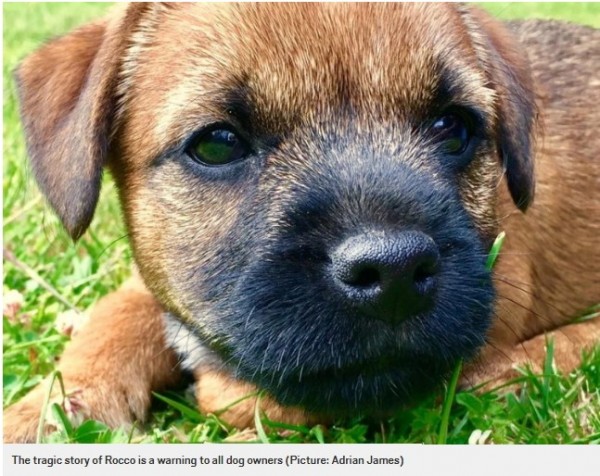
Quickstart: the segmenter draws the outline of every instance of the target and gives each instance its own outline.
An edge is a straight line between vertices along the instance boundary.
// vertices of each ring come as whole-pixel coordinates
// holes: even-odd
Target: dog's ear
[[[497,124],[498,150],[505,168],[508,187],[514,202],[520,210],[525,211],[533,200],[535,187],[533,147],[533,135],[537,114],[532,78],[527,58],[522,47],[505,27],[486,13],[476,8],[468,7],[464,10],[465,23],[491,83],[497,94]]]
[[[73,239],[79,238],[90,224],[99,197],[102,171],[108,153],[112,121],[116,105],[116,90],[120,62],[127,47],[130,36],[146,6],[141,3],[114,11],[106,20],[85,26],[67,35],[51,41],[25,59],[15,72],[28,151],[35,176],[41,189]]]

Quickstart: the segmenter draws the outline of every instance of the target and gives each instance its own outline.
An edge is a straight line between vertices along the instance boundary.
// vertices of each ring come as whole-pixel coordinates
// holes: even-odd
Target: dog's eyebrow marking
[[[226,86],[226,91],[220,100],[218,100],[219,106],[223,109],[224,115],[233,117],[235,121],[239,123],[250,134],[252,130],[252,111],[250,101],[250,92],[248,84],[248,77],[246,73],[241,73],[232,79],[230,84]]]
[[[475,70],[466,70],[458,68],[452,68],[445,65],[440,65],[438,76],[440,79],[435,92],[433,106],[440,109],[435,111],[441,113],[445,109],[452,106],[465,108],[471,111],[478,119],[485,129],[491,127],[492,120],[494,116],[494,106],[495,93],[493,89],[489,87],[484,76]]]
[[[478,112],[480,116],[484,117],[487,115],[478,101],[470,99],[469,92],[461,80],[461,75],[452,69],[442,68],[439,74],[440,79],[437,85],[434,93],[434,97],[432,102],[434,107],[439,107],[441,113],[446,107],[453,106],[464,107],[472,110]]]
[[[439,80],[437,83],[433,102],[441,107],[445,107],[450,103],[456,100],[456,98],[464,95],[461,86],[459,77],[452,69],[441,67],[437,72]]]

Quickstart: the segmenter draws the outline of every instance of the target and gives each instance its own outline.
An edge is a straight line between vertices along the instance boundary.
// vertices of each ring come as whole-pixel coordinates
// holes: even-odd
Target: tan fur
[[[514,366],[539,365],[545,354],[546,337],[554,338],[556,359],[560,370],[569,371],[579,363],[582,349],[600,342],[600,319],[572,325],[575,314],[600,301],[598,218],[600,214],[600,138],[595,129],[600,120],[599,33],[590,33],[588,52],[570,51],[564,54],[575,62],[567,84],[560,82],[543,45],[544,25],[537,30],[522,27],[513,35],[493,19],[471,7],[408,5],[268,4],[250,5],[136,4],[41,48],[24,62],[18,73],[34,169],[43,190],[73,236],[78,237],[90,222],[99,188],[99,170],[107,163],[116,178],[143,283],[137,277],[97,304],[88,326],[68,345],[59,365],[76,414],[117,426],[143,420],[148,410],[151,391],[172,385],[179,377],[176,356],[165,345],[162,316],[166,308],[197,329],[212,329],[211,315],[200,323],[187,311],[195,296],[173,285],[194,275],[182,258],[168,253],[175,247],[204,250],[206,262],[216,253],[214,246],[234,226],[245,199],[244,191],[214,183],[201,187],[182,188],[183,172],[173,163],[160,182],[160,201],[146,185],[153,179],[152,161],[166,145],[179,143],[206,117],[225,120],[218,86],[240,82],[239,72],[248,71],[260,124],[271,132],[299,131],[315,124],[321,134],[347,125],[320,121],[350,104],[358,112],[368,111],[369,120],[354,125],[357,137],[368,133],[381,143],[392,140],[371,123],[392,126],[398,118],[423,118],[439,78],[430,61],[431,52],[397,45],[432,44],[459,78],[467,79],[462,101],[479,106],[493,118],[488,133],[506,148],[499,151],[491,144],[482,148],[460,181],[460,195],[481,236],[489,240],[501,229],[508,235],[493,277],[498,296],[488,344],[464,372],[463,385],[504,381],[514,375]],[[283,408],[268,396],[250,398],[230,407],[231,403],[258,389],[207,366],[196,369],[198,406],[239,427],[252,426],[256,404],[271,419],[297,424],[327,420],[298,408]],[[41,385],[4,413],[4,441],[34,441],[46,388]],[[64,194],[71,167],[77,168],[83,205],[73,212]],[[272,196],[283,204],[289,192],[283,185],[296,179],[291,167]],[[87,156],[83,167],[71,162],[74,136],[81,143],[75,153]],[[429,164],[415,161],[407,166],[427,172]],[[269,158],[285,170],[284,153]],[[507,165],[504,177],[498,165],[499,154]],[[532,186],[534,168],[536,174],[535,201]]]

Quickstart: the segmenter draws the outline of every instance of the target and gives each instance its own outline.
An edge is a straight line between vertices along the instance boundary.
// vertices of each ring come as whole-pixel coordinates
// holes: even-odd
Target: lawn
[[[92,226],[77,244],[72,243],[40,195],[29,172],[11,72],[22,58],[43,42],[103,13],[110,5],[95,3],[4,3],[4,12],[4,152],[3,174],[4,266],[3,371],[4,407],[17,400],[54,369],[57,359],[68,339],[58,324],[74,314],[70,311],[84,312],[100,297],[115,289],[129,274],[131,255],[121,218],[114,185],[109,176],[105,177],[101,199]],[[587,357],[580,369],[567,377],[553,374],[550,353],[545,377],[536,377],[525,371],[522,379],[523,389],[518,395],[491,393],[480,395],[464,392],[457,393],[448,418],[448,443],[463,443],[476,439],[497,443],[549,443],[600,442],[600,350]],[[47,441],[150,442],[184,442],[262,440],[297,442],[437,442],[442,424],[443,395],[433,396],[414,408],[400,413],[385,422],[342,421],[331,427],[290,427],[263,420],[263,431],[239,432],[226,426],[215,415],[199,415],[187,393],[169,393],[156,398],[151,420],[134,431],[110,430],[97,423],[88,422],[81,428],[61,427]],[[495,3],[484,6],[500,18],[560,18],[600,27],[600,4],[534,3]]]

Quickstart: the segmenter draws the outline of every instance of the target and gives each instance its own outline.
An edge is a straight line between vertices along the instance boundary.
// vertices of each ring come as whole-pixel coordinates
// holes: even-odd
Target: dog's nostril
[[[434,261],[429,261],[419,264],[415,269],[413,276],[413,280],[416,285],[425,284],[429,283],[437,273],[438,269],[437,263]]]
[[[373,287],[379,284],[381,277],[380,272],[375,267],[369,266],[364,266],[360,265],[353,269],[347,279],[342,280],[347,284],[353,286],[365,288],[369,287]]]

